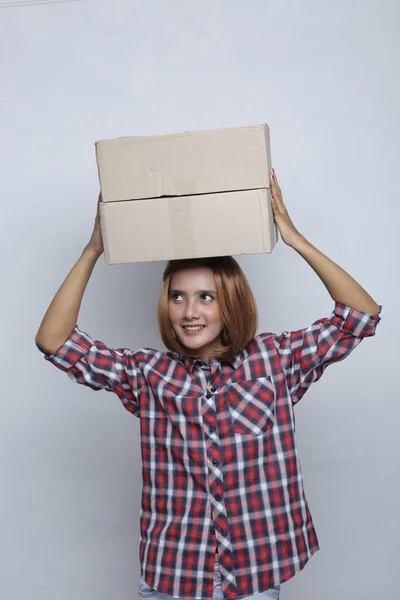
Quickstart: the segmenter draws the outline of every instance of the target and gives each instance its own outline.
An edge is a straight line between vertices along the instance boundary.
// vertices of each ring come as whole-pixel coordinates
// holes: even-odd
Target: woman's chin
[[[216,351],[221,347],[221,343],[218,343],[218,340],[203,341],[189,340],[181,340],[181,343],[185,350],[193,356],[203,355],[204,352],[212,354]]]
[[[190,340],[182,340],[182,342],[181,342],[185,348],[192,350],[200,350],[208,345],[206,341],[206,343],[202,342],[199,340],[192,340],[188,339]]]

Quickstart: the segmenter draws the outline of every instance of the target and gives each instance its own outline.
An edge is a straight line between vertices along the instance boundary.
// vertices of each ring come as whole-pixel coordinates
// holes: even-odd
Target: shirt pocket
[[[270,377],[266,376],[251,380],[246,380],[229,383],[227,387],[228,400],[230,417],[233,429],[236,433],[257,436],[263,435],[272,427],[275,421],[275,393],[273,384]]]

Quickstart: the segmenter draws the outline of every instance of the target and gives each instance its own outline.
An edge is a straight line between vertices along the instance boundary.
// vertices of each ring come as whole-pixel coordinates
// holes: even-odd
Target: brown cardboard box
[[[277,240],[277,233],[270,204],[269,177],[271,166],[268,125],[253,126],[144,137],[127,137],[96,142],[96,153],[102,197],[100,212],[106,259],[108,264],[213,256],[271,252]]]

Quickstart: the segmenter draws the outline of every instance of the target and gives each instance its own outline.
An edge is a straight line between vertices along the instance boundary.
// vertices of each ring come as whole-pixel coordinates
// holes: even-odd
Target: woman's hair
[[[213,271],[217,295],[217,300],[224,326],[221,337],[223,346],[216,353],[221,359],[230,360],[255,336],[258,320],[256,303],[246,276],[235,259],[229,255],[224,257],[216,257],[193,259],[175,260],[169,261],[163,274],[163,286],[158,305],[158,322],[160,334],[164,345],[171,351],[184,354],[188,351],[175,336],[169,318],[168,307],[170,287],[172,276],[180,270],[199,267],[208,267]],[[196,354],[194,350],[192,357]]]

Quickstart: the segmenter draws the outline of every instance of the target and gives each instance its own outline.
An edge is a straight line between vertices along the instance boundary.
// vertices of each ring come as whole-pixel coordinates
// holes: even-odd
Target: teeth
[[[185,329],[192,331],[199,330],[203,328],[203,326],[184,326]]]

